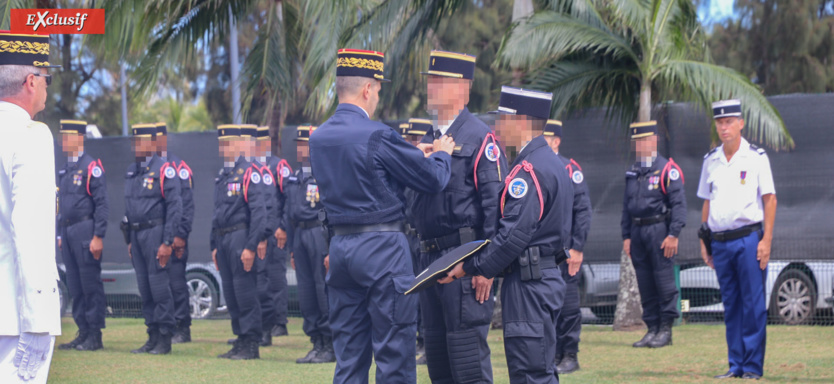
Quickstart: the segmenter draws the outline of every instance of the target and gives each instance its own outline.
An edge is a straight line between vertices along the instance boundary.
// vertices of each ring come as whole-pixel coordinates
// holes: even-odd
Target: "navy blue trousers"
[[[217,240],[217,262],[221,276],[225,299],[231,319],[233,333],[240,338],[246,337],[252,340],[260,340],[262,333],[262,327],[261,308],[258,300],[257,281],[258,259],[255,255],[256,260],[249,272],[245,271],[241,257],[244,248],[248,238],[248,229],[242,229],[220,236]]]
[[[472,287],[472,277],[468,276],[447,284],[438,284],[420,292],[420,304],[423,323],[423,335],[429,376],[433,383],[491,383],[493,379],[489,347],[487,341],[494,305],[494,297],[491,293],[489,300],[479,303],[475,298],[475,291]],[[421,253],[421,266],[427,266],[451,249],[439,252]]]
[[[268,267],[270,262],[271,253],[269,249],[270,245],[268,241],[267,250],[264,259],[256,258],[255,267],[257,271],[257,283],[258,299],[261,310],[262,328],[263,332],[269,332],[274,324],[276,308],[273,294],[270,290],[271,280]]]
[[[289,295],[287,278],[286,274],[287,270],[288,254],[286,250],[278,248],[276,239],[272,235],[268,241],[267,261],[266,265],[268,280],[268,292],[272,299],[274,310],[272,324],[287,325]]]
[[[563,355],[570,353],[578,353],[582,321],[580,305],[579,284],[581,271],[574,276],[570,276],[568,272],[569,268],[567,262],[560,265],[561,276],[565,284],[565,291],[564,298],[556,328],[558,341],[558,345],[557,354]]]
[[[760,232],[755,232],[743,238],[725,242],[712,241],[713,260],[720,287],[725,313],[726,337],[728,349],[729,370],[739,375],[748,372],[763,376],[763,367],[765,352],[767,312],[765,300],[765,285],[767,270],[760,269],[757,258],[757,247],[760,240]]]
[[[635,270],[643,312],[643,320],[649,328],[655,328],[665,322],[672,323],[678,316],[677,308],[678,292],[675,284],[674,263],[674,258],[667,258],[663,256],[663,251],[660,247],[668,232],[665,222],[641,226],[633,226],[631,233],[631,260]]]
[[[186,245],[184,249],[182,258],[176,258],[176,250],[172,253],[169,272],[169,277],[171,285],[171,290],[174,302],[174,318],[178,327],[190,327],[192,322],[191,314],[190,295],[186,278],[186,267],[188,259],[188,239],[186,239]]]
[[[106,300],[101,275],[101,261],[94,259],[89,249],[90,244],[93,237],[93,220],[87,220],[63,228],[61,232],[62,244],[61,250],[66,269],[67,286],[72,300],[72,314],[75,322],[80,330],[92,330],[105,328]]]
[[[171,261],[163,268],[157,259],[157,250],[162,243],[163,231],[163,226],[154,226],[156,227],[131,232],[131,246],[132,262],[136,273],[137,283],[142,299],[142,311],[146,326],[151,330],[157,329],[164,334],[171,334],[175,327],[173,298],[170,286],[169,270],[171,266]]]
[[[504,346],[511,383],[540,384],[558,384],[559,380],[554,361],[558,346],[556,331],[556,324],[564,298],[565,284],[558,268],[542,269],[542,280],[521,281],[518,269],[504,277],[501,294],[504,341]]]
[[[414,278],[413,269],[406,236],[398,232],[369,232],[350,235],[333,237],[330,246],[330,270],[327,276],[329,291],[330,324],[333,331],[333,342],[337,360],[333,383],[367,383],[372,356],[376,364],[376,383],[416,383],[416,331],[418,299],[416,295],[404,295]]]
[[[324,260],[328,253],[323,227],[315,227],[307,229],[296,228],[294,232],[293,255],[295,262],[299,303],[303,321],[303,331],[312,338],[319,336],[331,337],[331,332],[328,311],[328,294],[325,281],[326,269],[323,264]]]

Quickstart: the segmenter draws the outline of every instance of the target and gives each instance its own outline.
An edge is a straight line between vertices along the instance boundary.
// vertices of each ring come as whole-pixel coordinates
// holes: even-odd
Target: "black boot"
[[[238,342],[239,338],[231,338],[227,340],[227,344],[230,345],[234,345]]]
[[[230,339],[233,341],[233,345],[232,349],[231,349],[225,353],[217,356],[219,358],[230,358],[230,356],[237,354],[242,345],[241,342],[242,338],[238,338],[236,339]]]
[[[562,358],[560,362],[556,368],[558,374],[569,374],[574,372],[580,369],[576,353],[566,353]]]
[[[229,359],[234,360],[244,360],[259,359],[259,342],[258,338],[249,336],[251,337],[242,338],[240,343],[240,347],[236,353],[229,356]]]
[[[649,342],[648,347],[653,348],[659,348],[664,347],[668,345],[672,345],[672,322],[664,322],[661,326],[659,331],[655,337]]]
[[[325,337],[321,337],[322,343],[322,347],[316,355],[310,362],[311,363],[315,364],[336,362],[335,352],[333,346],[331,337]]]
[[[259,341],[259,346],[265,347],[273,345],[272,344],[272,335],[270,331],[263,331],[262,336]]]
[[[169,354],[173,348],[171,346],[173,333],[167,332],[165,333],[160,333],[159,340],[156,344],[154,348],[147,353],[155,355],[160,355]]]
[[[638,348],[647,347],[649,343],[653,340],[656,335],[658,331],[657,327],[649,326],[647,333],[643,337],[642,339],[637,342],[633,344],[633,347]]]
[[[141,347],[137,349],[132,350],[131,353],[137,354],[142,353],[147,353],[155,347],[159,340],[160,336],[159,330],[155,329],[149,329],[148,332],[149,337],[145,344]]]
[[[102,334],[100,329],[96,329],[90,331],[87,337],[84,342],[77,346],[76,345],[76,350],[83,351],[95,351],[103,348],[102,339]]]
[[[558,354],[558,352],[555,356],[554,361],[554,365],[558,365],[557,366],[561,363],[563,356],[562,354]]]
[[[172,344],[188,343],[191,342],[191,337],[190,326],[181,325],[177,329],[174,334],[172,340]]]
[[[309,351],[305,357],[297,359],[296,362],[300,364],[304,364],[309,363],[314,359],[322,347],[322,341],[323,337],[319,336],[312,336],[311,340],[314,344],[312,349]]]
[[[287,327],[286,329],[286,324],[278,324],[274,325],[271,331],[271,335],[275,337],[287,336],[288,334]]]
[[[68,343],[58,345],[58,349],[63,350],[69,350],[76,349],[76,347],[84,342],[90,332],[86,330],[79,330],[76,335],[75,339],[74,339]]]
[[[417,343],[416,356],[417,354],[416,364],[419,365],[426,365],[427,361],[425,353],[425,348],[423,339],[418,339]]]

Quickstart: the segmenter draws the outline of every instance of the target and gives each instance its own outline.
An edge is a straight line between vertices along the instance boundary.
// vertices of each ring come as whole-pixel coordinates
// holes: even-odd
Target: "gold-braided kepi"
[[[42,68],[60,68],[62,65],[51,65],[49,62],[49,35],[14,34],[7,31],[0,31],[0,65],[17,65],[32,66]]]
[[[383,75],[384,59],[384,54],[380,52],[364,50],[350,49],[339,49],[337,53],[337,76],[345,76],[366,77],[386,82],[391,80],[384,79]]]

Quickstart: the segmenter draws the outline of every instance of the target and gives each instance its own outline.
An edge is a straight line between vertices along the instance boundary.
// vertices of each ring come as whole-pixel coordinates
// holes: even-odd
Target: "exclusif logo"
[[[105,34],[105,18],[104,9],[10,9],[10,29],[12,33],[29,34]]]

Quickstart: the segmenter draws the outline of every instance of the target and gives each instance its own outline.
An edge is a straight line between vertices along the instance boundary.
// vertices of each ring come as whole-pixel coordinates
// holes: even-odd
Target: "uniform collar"
[[[354,104],[346,103],[340,103],[337,107],[336,112],[341,111],[350,111],[358,114],[366,118],[370,119],[369,113],[362,108]]]
[[[547,146],[547,143],[543,136],[540,135],[534,138],[523,147],[516,158],[513,164],[518,164],[522,161],[528,156],[540,148]]]
[[[750,144],[744,137],[741,137],[741,141],[738,149],[729,162],[727,161],[726,156],[723,149],[724,145],[723,143],[717,148],[713,156],[719,161],[725,164],[731,163],[738,157],[746,157],[751,149]]]
[[[0,101],[0,112],[5,112],[7,111],[13,114],[15,118],[30,120],[32,119],[28,112],[21,107],[15,104],[8,102]]]

